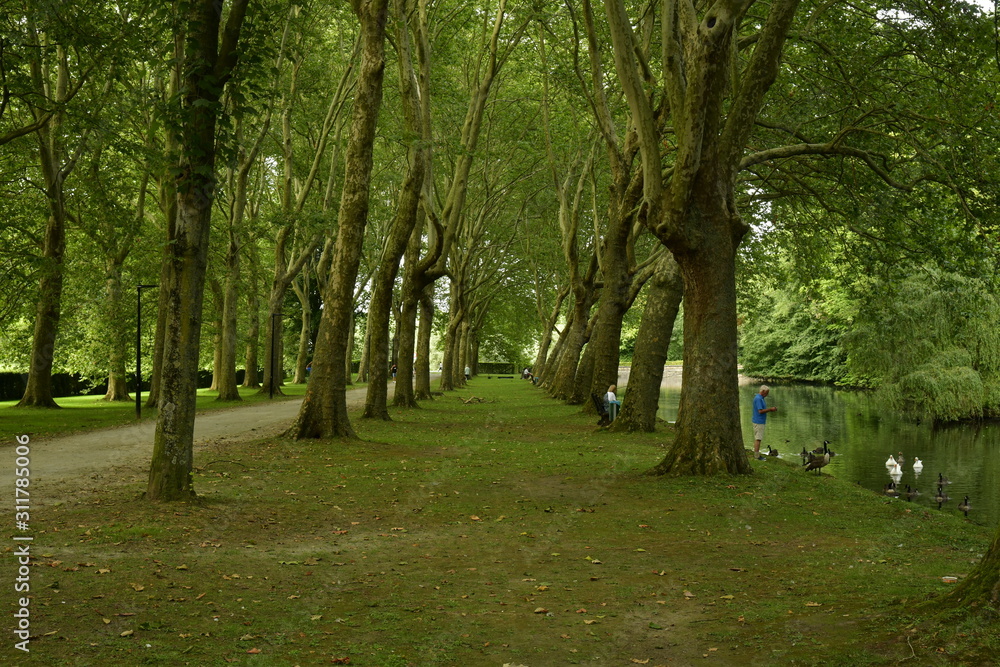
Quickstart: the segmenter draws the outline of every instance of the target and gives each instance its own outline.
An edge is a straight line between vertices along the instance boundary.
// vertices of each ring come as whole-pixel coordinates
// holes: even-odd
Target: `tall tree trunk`
[[[387,408],[389,355],[388,335],[392,308],[393,290],[398,273],[400,261],[406,251],[417,223],[419,206],[429,155],[421,141],[414,140],[408,148],[408,162],[407,171],[400,188],[396,213],[373,283],[372,303],[369,313],[368,327],[371,332],[371,381],[368,386],[363,417],[390,420]],[[413,64],[410,33],[404,3],[397,2],[396,41],[399,58],[399,86],[406,132],[415,137],[420,138],[421,117],[420,86]],[[399,328],[398,324],[395,331],[398,337]]]
[[[109,261],[106,296],[107,297],[106,310],[109,315],[110,335],[109,373],[106,393],[102,400],[112,402],[124,402],[132,400],[127,390],[126,371],[126,358],[129,347],[129,332],[125,324],[128,320],[124,311],[121,266]]]
[[[41,259],[38,270],[40,277],[28,377],[25,392],[16,407],[34,407],[59,408],[53,399],[51,381],[56,338],[61,312],[61,299],[63,287],[63,269],[66,246],[66,223],[65,180],[74,168],[75,160],[65,160],[62,132],[63,112],[45,114],[40,110],[35,110],[35,117],[39,124],[37,131],[38,155],[48,208],[48,216],[45,227]],[[32,46],[37,55],[29,61],[32,84],[36,94],[42,99],[51,96],[57,105],[67,101],[69,84],[68,57],[63,47],[57,47],[54,68],[43,66],[42,44],[38,40]],[[50,81],[48,74],[51,68],[56,72],[56,81]],[[29,21],[30,28],[34,31],[34,21]],[[36,41],[41,37],[35,32]]]
[[[312,308],[310,300],[310,291],[309,268],[304,268],[300,275],[302,279],[302,286],[293,280],[293,288],[300,303],[300,326],[299,343],[296,358],[293,383],[302,384],[306,382],[306,370],[312,356],[311,343],[312,317]]]
[[[172,501],[190,498],[194,493],[192,478],[193,440],[204,285],[210,224],[215,182],[215,134],[220,94],[236,63],[240,34],[248,0],[233,0],[220,41],[222,12],[215,0],[194,0],[180,19],[186,28],[184,93],[182,101],[180,134],[181,168],[177,175],[177,209],[176,234],[170,245],[165,278],[159,290],[166,295],[166,324],[161,374],[159,378],[160,398],[146,498],[152,501]]]
[[[670,344],[672,332],[683,294],[683,280],[678,266],[670,253],[666,253],[659,261],[652,279],[636,342],[632,365],[627,387],[617,419],[612,424],[612,430],[628,432],[639,431],[654,432],[665,363]]]
[[[398,369],[393,398],[393,406],[412,408],[418,407],[414,389],[415,358],[417,353],[416,321],[421,291],[415,281],[416,277],[415,267],[419,257],[421,242],[422,220],[418,220],[411,234],[404,260],[404,276],[401,289],[401,310],[398,326],[400,341]],[[418,219],[424,217],[418,208]]]
[[[209,391],[218,391],[219,378],[221,374],[222,337],[224,300],[222,286],[216,278],[208,279],[208,285],[212,291],[213,299],[212,344],[213,357],[212,372],[212,378]]]
[[[362,33],[362,58],[355,98],[351,131],[346,157],[345,180],[338,219],[339,225],[331,272],[324,300],[325,306],[320,321],[311,379],[297,419],[289,433],[296,438],[355,437],[347,411],[344,369],[354,292],[368,212],[372,154],[378,112],[381,105],[384,68],[384,43],[387,8],[387,0],[372,0],[356,6]]]
[[[355,346],[356,326],[356,317],[353,307],[349,317],[348,332],[347,353],[345,356],[345,379],[346,385],[353,385],[353,355]]]
[[[245,372],[243,388],[256,389],[260,387],[260,382],[258,372],[259,363],[258,358],[260,334],[260,299],[255,289],[256,285],[253,285],[248,296],[248,314],[249,324],[247,332],[247,339],[245,359]]]
[[[554,370],[550,392],[553,397],[560,400],[570,400],[572,393],[578,365],[585,341],[586,328],[590,317],[589,312],[593,302],[593,296],[591,291],[587,290],[576,296],[571,320],[564,329],[564,337],[563,349],[559,358],[558,367]]]
[[[673,252],[683,275],[684,290],[684,367],[681,394],[677,418],[677,435],[663,460],[651,472],[655,474],[703,475],[724,472],[747,474],[752,470],[745,452],[740,422],[737,359],[735,256],[741,235],[733,232],[735,210],[727,207],[731,199],[719,201],[715,186],[694,190],[698,196],[694,205],[702,227],[716,238],[729,240],[700,246],[686,252]]]
[[[419,313],[420,321],[418,331],[414,383],[414,395],[417,400],[432,400],[430,377],[430,348],[434,317],[433,286],[427,286],[419,303]]]
[[[237,310],[240,245],[235,235],[235,230],[232,230],[225,261],[226,276],[222,291],[222,304],[219,341],[217,375],[213,376],[213,384],[219,393],[217,401],[241,401],[236,379],[237,327]]]

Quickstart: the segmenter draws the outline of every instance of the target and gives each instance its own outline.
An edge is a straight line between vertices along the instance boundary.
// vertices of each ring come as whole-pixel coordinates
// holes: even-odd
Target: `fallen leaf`
[[[689,591],[685,590],[683,594],[685,598],[692,598],[696,597],[696,595]]]
[[[639,552],[644,552],[647,551],[643,548],[638,548],[634,551]]]
[[[533,613],[538,614],[546,613],[549,611],[545,608],[543,607],[539,607],[535,609]]]
[[[134,630],[125,630],[127,631],[123,631],[120,635],[122,637],[126,637],[130,636],[134,634]]]
[[[805,606],[810,607],[817,607],[822,606],[822,603],[811,602],[807,602],[806,601]]]
[[[261,650],[257,648],[252,648],[248,650],[247,651],[248,654],[257,654],[261,653]]]
[[[102,618],[103,623],[106,624],[110,624],[111,622],[111,620],[107,618]]]
[[[142,591],[146,588],[142,585],[137,583],[130,583],[130,585],[135,591],[140,592],[138,591]]]
[[[471,520],[476,521],[481,521],[480,517],[476,515],[471,515],[470,518]]]
[[[730,594],[731,595],[726,595],[720,596],[720,599],[731,600],[735,599],[734,598],[734,596]]]
[[[174,569],[179,570],[188,570],[188,566],[185,564],[183,564],[178,566]]]
[[[322,619],[322,615],[312,615],[310,618],[311,621],[317,621]]]
[[[596,624],[597,622],[597,620],[591,619],[586,619],[585,618],[584,623],[588,625]]]
[[[650,622],[648,626],[649,628],[654,629],[663,629],[663,627],[654,622]]]
[[[637,664],[647,664],[651,661],[650,660],[649,658],[645,659],[641,659],[633,658],[632,657],[631,662]]]
[[[350,662],[350,658],[348,657],[342,657],[340,658],[335,658],[331,659],[331,663],[334,664],[349,664]]]

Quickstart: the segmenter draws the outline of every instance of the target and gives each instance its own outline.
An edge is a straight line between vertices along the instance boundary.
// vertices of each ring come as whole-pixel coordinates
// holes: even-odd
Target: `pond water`
[[[800,464],[802,447],[811,450],[829,439],[829,448],[837,453],[823,472],[854,482],[879,494],[891,479],[885,464],[890,453],[895,459],[901,451],[905,460],[897,485],[901,490],[908,484],[922,493],[911,503],[937,511],[936,495],[938,474],[942,474],[952,482],[944,487],[951,500],[943,504],[941,511],[960,514],[957,508],[967,494],[970,500],[969,520],[994,527],[1000,519],[1000,458],[995,454],[1000,446],[1000,422],[987,422],[935,428],[882,411],[866,393],[825,387],[800,385],[771,385],[767,405],[779,407],[778,412],[768,413],[767,428],[762,448],[766,454],[767,444],[779,451],[780,458]],[[759,384],[741,386],[741,417],[745,446],[752,448],[751,404]],[[661,394],[659,416],[669,421],[675,420],[680,393],[679,387],[665,386]],[[912,463],[915,457],[924,463],[921,474],[914,473]]]

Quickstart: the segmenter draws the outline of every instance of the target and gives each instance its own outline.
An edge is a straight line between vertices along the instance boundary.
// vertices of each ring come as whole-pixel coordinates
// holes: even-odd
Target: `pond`
[[[942,511],[959,514],[957,507],[967,494],[970,500],[969,520],[994,527],[1000,519],[1000,486],[994,481],[1000,478],[1000,456],[992,455],[1000,444],[1000,422],[988,422],[932,428],[881,410],[867,393],[819,386],[795,385],[771,385],[767,405],[779,407],[778,411],[768,414],[766,435],[762,447],[765,453],[768,445],[778,450],[780,459],[801,464],[800,451],[822,446],[824,440],[830,440],[829,448],[837,454],[822,471],[880,493],[891,479],[885,464],[890,454],[895,458],[902,451],[905,461],[896,485],[903,490],[907,484],[921,492],[911,503],[937,511],[936,495],[939,472],[952,482],[944,488],[951,499],[942,506]],[[744,443],[752,448],[751,404],[759,384],[740,386]],[[680,391],[679,387],[667,385],[662,390],[658,416],[669,421],[675,420]],[[923,470],[918,475],[911,466],[916,457],[923,461]]]

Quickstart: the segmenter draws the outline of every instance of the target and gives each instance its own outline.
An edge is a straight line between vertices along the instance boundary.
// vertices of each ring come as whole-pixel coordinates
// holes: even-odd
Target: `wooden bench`
[[[611,422],[610,416],[602,398],[595,394],[591,394],[592,401],[597,412],[600,417],[598,424],[599,427],[608,426]]]

